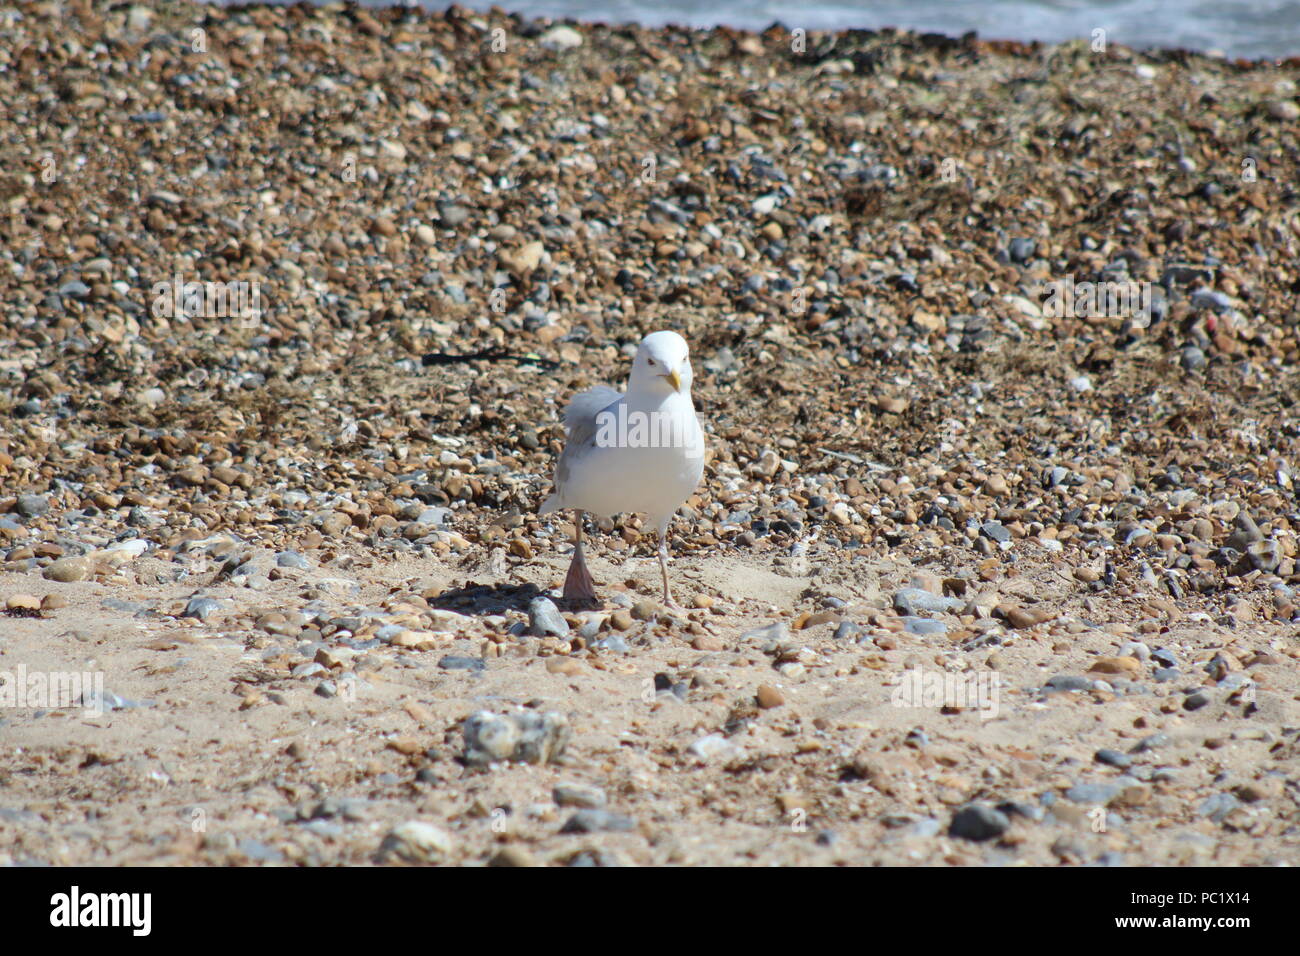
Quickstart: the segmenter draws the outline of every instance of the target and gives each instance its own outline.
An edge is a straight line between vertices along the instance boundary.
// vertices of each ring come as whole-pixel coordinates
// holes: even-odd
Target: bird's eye
[[[656,366],[656,363],[654,359],[648,357],[647,361],[649,366],[652,367]]]

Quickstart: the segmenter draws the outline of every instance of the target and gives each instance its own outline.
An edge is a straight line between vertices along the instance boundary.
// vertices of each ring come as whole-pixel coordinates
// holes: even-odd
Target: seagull
[[[568,440],[555,468],[555,492],[539,508],[539,515],[566,508],[577,511],[574,553],[564,584],[564,599],[586,605],[596,601],[594,582],[585,563],[583,548],[583,523],[586,512],[603,518],[626,512],[645,513],[657,529],[664,604],[674,608],[667,571],[667,530],[676,511],[696,489],[703,475],[705,452],[703,433],[690,394],[693,377],[688,344],[677,332],[664,330],[647,334],[638,347],[624,394],[603,385],[574,396],[563,415]]]

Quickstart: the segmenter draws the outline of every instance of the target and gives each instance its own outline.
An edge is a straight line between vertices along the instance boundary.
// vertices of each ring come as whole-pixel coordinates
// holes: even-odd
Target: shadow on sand
[[[532,583],[514,584],[479,584],[469,580],[461,587],[448,589],[429,601],[431,607],[472,615],[492,615],[514,609],[527,614],[529,605],[537,597],[551,597],[548,593]],[[598,609],[603,606],[600,602],[587,603],[568,601],[562,598],[551,598],[561,611],[577,611]]]

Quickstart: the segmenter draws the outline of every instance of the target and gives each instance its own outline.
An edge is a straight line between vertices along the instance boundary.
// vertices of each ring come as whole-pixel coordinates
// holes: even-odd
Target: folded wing
[[[566,452],[570,449],[585,446],[591,442],[597,429],[596,417],[602,411],[622,399],[622,393],[608,386],[598,386],[574,396],[565,410],[564,418],[568,439],[566,443]]]
[[[555,476],[556,493],[548,497],[539,510],[539,514],[544,514],[564,507],[564,490],[573,460],[580,455],[582,450],[593,445],[597,430],[597,415],[617,402],[623,397],[621,392],[606,386],[599,386],[575,395],[566,408],[564,414],[564,420],[567,436],[565,447],[558,461]]]

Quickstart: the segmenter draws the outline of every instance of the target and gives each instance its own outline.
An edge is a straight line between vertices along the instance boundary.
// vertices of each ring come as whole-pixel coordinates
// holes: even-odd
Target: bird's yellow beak
[[[681,388],[681,383],[678,371],[675,369],[662,376],[669,381],[675,391],[680,392]]]

